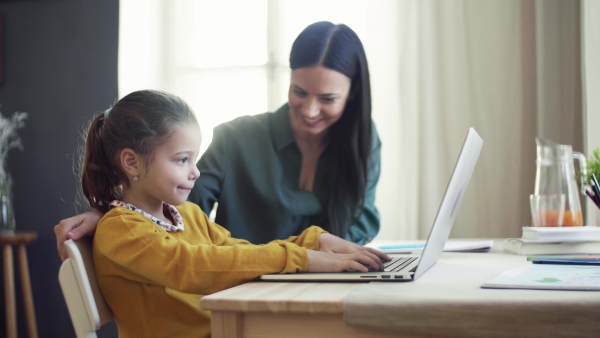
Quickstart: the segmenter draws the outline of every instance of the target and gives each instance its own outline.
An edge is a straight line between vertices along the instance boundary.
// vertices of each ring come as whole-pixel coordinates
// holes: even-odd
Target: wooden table
[[[17,332],[16,301],[14,278],[13,251],[13,246],[17,246],[17,251],[19,266],[22,292],[29,337],[34,338],[38,336],[32,292],[29,271],[27,255],[25,246],[33,242],[38,238],[38,234],[34,232],[26,232],[22,233],[0,233],[0,244],[2,247],[4,271],[5,298],[6,316],[6,337],[11,338],[17,338]]]
[[[251,282],[202,298],[201,307],[212,311],[212,323],[213,337],[417,337],[437,336],[487,337],[600,337],[600,292],[481,289],[480,284],[511,268],[527,264],[526,257],[502,253],[497,241],[492,253],[443,253],[439,261],[417,281],[405,283],[291,283]]]
[[[202,298],[201,307],[212,311],[212,337],[290,337],[363,337],[367,335],[371,337],[392,337],[397,335],[386,333],[375,335],[370,330],[352,327],[345,324],[343,317],[343,298],[361,286],[361,283],[293,283],[251,282]]]

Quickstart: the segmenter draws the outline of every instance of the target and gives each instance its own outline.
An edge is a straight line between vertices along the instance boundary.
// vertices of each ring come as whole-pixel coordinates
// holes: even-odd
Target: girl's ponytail
[[[92,121],[84,137],[85,141],[85,146],[82,163],[81,172],[81,185],[82,191],[88,202],[91,207],[98,210],[103,213],[107,212],[109,208],[109,203],[114,200],[120,200],[122,197],[122,189],[119,177],[116,170],[112,165],[113,159],[108,157],[103,145],[102,132],[105,120],[109,115],[103,112]]]

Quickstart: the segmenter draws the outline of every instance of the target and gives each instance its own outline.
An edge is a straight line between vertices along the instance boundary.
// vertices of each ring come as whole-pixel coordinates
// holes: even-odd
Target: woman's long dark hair
[[[108,211],[110,202],[114,200],[121,200],[123,192],[122,185],[129,185],[129,179],[121,167],[119,160],[120,151],[127,148],[131,149],[145,158],[147,163],[152,160],[152,156],[156,148],[171,136],[175,127],[191,123],[197,123],[194,113],[188,105],[180,98],[174,95],[154,90],[144,90],[134,92],[122,98],[112,108],[101,113],[93,119],[84,137],[85,141],[85,147],[81,162],[80,182],[82,193],[91,207],[103,213]]]
[[[324,153],[331,161],[331,165],[326,167],[327,182],[330,182],[330,190],[328,212],[332,233],[344,237],[347,233],[349,225],[359,217],[364,205],[364,197],[367,183],[368,165],[372,143],[371,97],[368,66],[363,45],[355,32],[343,24],[335,25],[329,22],[317,22],[309,26],[298,36],[293,45],[290,56],[291,70],[319,65],[339,72],[351,78],[350,94],[341,118],[328,130],[328,144]]]

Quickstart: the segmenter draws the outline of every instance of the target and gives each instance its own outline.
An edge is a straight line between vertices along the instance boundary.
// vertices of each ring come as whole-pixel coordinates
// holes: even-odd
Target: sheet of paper
[[[481,286],[484,288],[507,288],[530,289],[578,290],[596,290],[600,291],[600,268],[593,266],[587,266],[539,264],[531,264],[520,267],[511,269],[486,282]]]
[[[426,241],[416,241],[406,242],[388,242],[382,243],[374,242],[367,245],[368,246],[376,248],[388,254],[401,253],[411,253],[417,251],[422,251]],[[493,240],[488,240],[470,241],[464,240],[449,240],[444,247],[444,251],[459,252],[479,252],[488,251],[492,248]]]

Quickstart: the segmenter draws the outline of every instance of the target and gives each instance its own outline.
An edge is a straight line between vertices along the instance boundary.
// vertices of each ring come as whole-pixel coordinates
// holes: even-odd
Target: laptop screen
[[[419,264],[415,272],[414,279],[416,279],[430,268],[437,261],[441,254],[450,232],[458,210],[478,159],[483,143],[481,138],[473,128],[469,128],[453,171],[427,240],[421,256]]]

